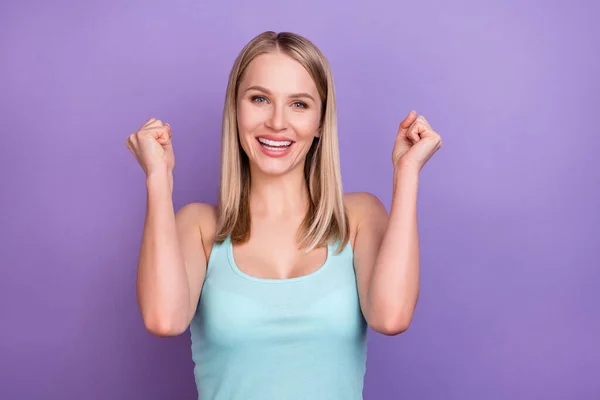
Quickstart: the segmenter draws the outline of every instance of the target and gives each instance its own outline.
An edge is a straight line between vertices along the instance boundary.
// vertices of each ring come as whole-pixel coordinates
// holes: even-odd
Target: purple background
[[[371,333],[365,399],[600,399],[600,168],[596,160],[600,140],[595,118],[600,108],[598,5],[591,1],[371,1],[367,2],[273,1],[103,1],[3,2],[0,6],[0,101],[2,153],[0,157],[0,399],[191,399],[195,396],[188,334],[174,339],[156,339],[144,331],[135,300],[135,273],[145,209],[145,185],[142,171],[125,146],[125,138],[152,115],[172,124],[177,161],[174,200],[177,208],[190,201],[215,201],[218,171],[220,120],[227,75],[237,53],[251,37],[266,29],[303,33],[323,50],[333,66],[339,104],[340,147],[345,191],[373,191],[388,207],[391,199],[391,150],[399,121],[412,109],[424,114],[444,139],[444,147],[423,170],[419,195],[419,215],[422,250],[422,291],[413,324],[405,334],[392,338]]]

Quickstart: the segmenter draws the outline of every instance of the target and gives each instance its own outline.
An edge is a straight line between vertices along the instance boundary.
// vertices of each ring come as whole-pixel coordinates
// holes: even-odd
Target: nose
[[[273,106],[270,113],[265,122],[266,126],[275,131],[281,131],[287,129],[287,121],[285,111],[282,106]]]

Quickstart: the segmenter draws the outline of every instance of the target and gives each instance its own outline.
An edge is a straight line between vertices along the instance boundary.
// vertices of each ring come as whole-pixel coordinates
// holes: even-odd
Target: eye
[[[297,101],[299,102],[294,102],[293,105],[295,108],[308,108],[307,104],[303,102]]]
[[[251,97],[252,102],[259,103],[266,103],[267,101],[267,100],[264,96],[260,96],[256,95]]]

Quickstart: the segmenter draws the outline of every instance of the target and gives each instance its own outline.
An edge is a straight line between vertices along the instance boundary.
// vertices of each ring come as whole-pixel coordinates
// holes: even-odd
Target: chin
[[[260,159],[249,160],[250,162],[256,170],[261,172],[262,174],[275,177],[284,175],[295,169],[298,165],[295,165],[289,160],[282,159],[278,160],[266,160],[260,156]]]

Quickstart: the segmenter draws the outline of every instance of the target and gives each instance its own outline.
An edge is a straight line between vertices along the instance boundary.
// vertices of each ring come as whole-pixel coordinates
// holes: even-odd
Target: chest
[[[320,269],[326,262],[329,255],[328,247],[320,247],[307,252],[298,248],[296,238],[292,233],[281,230],[273,230],[255,234],[247,243],[233,245],[232,252],[236,266],[245,274],[262,279],[290,279],[309,275]]]
[[[338,254],[334,245],[326,249],[330,253],[323,266],[315,273],[291,279],[262,279],[241,272],[231,263],[232,247],[227,242],[215,252],[207,275],[194,325],[195,331],[204,343],[216,345],[220,348],[242,348],[260,343],[268,343],[278,346],[288,343],[311,343],[315,340],[336,343],[351,343],[362,338],[366,326],[361,312],[351,249],[347,248]]]

